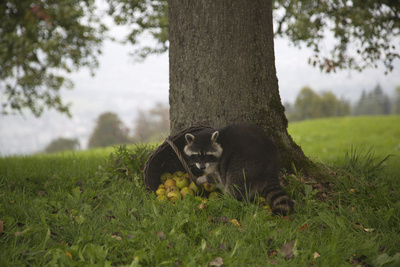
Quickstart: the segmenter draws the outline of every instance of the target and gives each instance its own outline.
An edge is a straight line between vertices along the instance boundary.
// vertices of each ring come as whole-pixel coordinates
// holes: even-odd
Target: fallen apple
[[[164,184],[166,180],[170,179],[172,176],[172,174],[168,172],[163,173],[160,177],[160,180],[162,184]]]
[[[176,182],[172,179],[167,179],[164,183],[165,188],[167,189],[172,186],[175,186],[176,184]]]
[[[183,187],[180,191],[180,193],[182,197],[182,198],[186,198],[187,195],[194,195],[193,191],[188,187]]]
[[[166,195],[167,200],[170,201],[174,202],[180,200],[181,196],[179,191],[170,191],[172,192],[168,192]]]
[[[208,192],[212,192],[217,190],[217,188],[215,184],[210,183],[206,182],[207,183],[203,183],[202,185],[204,189]]]
[[[190,183],[189,184],[189,180],[183,177],[180,177],[176,182],[176,186],[180,189],[185,188],[183,187],[188,187]]]

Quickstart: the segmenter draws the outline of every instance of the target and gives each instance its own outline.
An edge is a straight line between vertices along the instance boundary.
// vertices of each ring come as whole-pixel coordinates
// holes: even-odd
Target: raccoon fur
[[[275,145],[267,136],[261,128],[252,124],[233,124],[217,130],[213,129],[206,129],[191,133],[185,134],[186,144],[183,150],[184,154],[189,165],[195,166],[205,174],[197,179],[197,183],[201,184],[206,182],[218,184],[222,191],[232,195],[239,200],[248,197],[253,200],[256,195],[264,197],[270,204],[274,214],[286,215],[293,212],[294,203],[280,185],[278,174],[279,174],[278,163],[278,151]]]

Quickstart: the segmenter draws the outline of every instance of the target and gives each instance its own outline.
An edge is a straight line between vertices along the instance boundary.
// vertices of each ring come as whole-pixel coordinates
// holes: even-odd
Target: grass
[[[369,117],[356,117],[334,118],[311,120],[300,122],[290,123],[288,130],[295,142],[301,146],[305,154],[316,161],[321,160],[330,164],[343,161],[345,153],[353,147],[359,149],[364,148],[364,154],[372,147],[374,152],[377,157],[385,157],[390,154],[400,155],[400,116],[373,116]]]
[[[102,150],[23,157],[0,157],[0,261],[2,266],[51,266],[55,265],[66,266],[221,266],[290,266],[399,266],[400,259],[400,171],[392,158],[386,161],[383,169],[374,168],[379,161],[367,151],[373,143],[378,159],[397,152],[396,145],[386,145],[388,139],[394,144],[399,136],[394,123],[399,117],[371,118],[374,127],[369,131],[361,131],[354,143],[345,140],[354,134],[344,134],[337,138],[339,133],[352,129],[348,124],[358,127],[367,124],[367,118],[352,118],[321,120],[292,124],[289,129],[295,140],[300,141],[306,154],[328,163],[327,167],[335,174],[335,179],[322,184],[300,182],[301,174],[285,177],[288,182],[286,190],[296,201],[296,213],[289,218],[275,217],[257,205],[246,202],[239,202],[227,196],[203,204],[198,200],[191,198],[174,204],[157,202],[154,195],[147,192],[142,185],[141,167],[148,154],[154,147],[117,147],[110,158],[109,151]],[[361,143],[368,149],[360,150]],[[329,153],[320,152],[325,147]]]

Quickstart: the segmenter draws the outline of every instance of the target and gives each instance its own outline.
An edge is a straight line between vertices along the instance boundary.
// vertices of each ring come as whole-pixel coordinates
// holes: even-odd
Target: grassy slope
[[[354,264],[380,266],[385,262],[400,263],[400,188],[398,168],[393,167],[388,171],[346,174],[339,175],[331,185],[334,190],[324,201],[320,201],[321,194],[313,184],[298,183],[298,178],[288,177],[289,183],[287,190],[297,202],[297,212],[288,220],[273,217],[257,206],[226,197],[207,203],[207,209],[198,209],[200,202],[194,199],[180,202],[174,205],[157,203],[154,196],[137,186],[136,179],[141,179],[140,173],[130,176],[124,167],[116,171],[107,169],[103,156],[109,153],[98,151],[45,156],[0,158],[0,222],[0,261],[4,265],[30,265],[61,264],[72,266],[128,264],[150,266],[166,265],[171,266],[180,262],[185,266],[208,266],[211,261],[220,257],[225,264],[235,266],[250,264],[254,266],[306,266],[313,264],[320,266],[350,266]],[[340,126],[362,128],[368,118],[346,118],[305,122],[290,125],[290,131],[296,141],[300,140],[306,153],[331,163],[342,159],[351,142],[343,140],[353,135],[344,133]],[[390,136],[398,136],[398,117],[372,118],[369,124],[375,126],[368,130],[359,131],[363,136],[353,140],[356,147],[365,140],[367,148],[373,141],[378,154],[396,153],[396,141],[390,137],[381,138],[382,133],[397,127]],[[284,259],[284,247],[295,254]],[[241,226],[232,223],[231,219],[236,219]],[[388,147],[386,139],[394,144]],[[322,153],[324,146],[328,152]]]
[[[373,145],[376,157],[384,157],[390,154],[394,154],[400,156],[400,116],[376,116],[372,117],[356,117],[334,118],[306,121],[289,124],[289,131],[295,142],[302,146],[303,151],[310,157],[318,161],[319,159],[329,163],[334,163],[338,160],[341,161],[344,157],[345,153],[350,150],[352,146],[359,149],[363,147],[366,153]]]

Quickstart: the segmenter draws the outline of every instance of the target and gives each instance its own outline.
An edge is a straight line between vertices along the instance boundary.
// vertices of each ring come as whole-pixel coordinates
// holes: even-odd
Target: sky
[[[53,140],[60,137],[71,138],[78,138],[82,149],[87,148],[88,139],[100,114],[108,111],[115,112],[128,127],[132,129],[138,110],[147,110],[153,108],[157,102],[168,104],[169,77],[168,54],[150,56],[142,63],[135,62],[128,54],[134,50],[132,46],[118,44],[106,41],[104,45],[103,52],[99,59],[100,67],[95,71],[96,75],[92,77],[88,70],[83,69],[68,76],[75,84],[74,89],[62,92],[64,101],[71,104],[72,119],[53,111],[48,111],[38,119],[31,114],[0,116],[0,156],[32,154],[41,151]],[[337,97],[342,97],[354,103],[360,97],[362,90],[371,90],[379,83],[387,95],[391,95],[396,86],[400,86],[400,61],[396,61],[394,72],[384,76],[384,68],[368,69],[360,73],[355,71],[342,71],[335,73],[326,74],[308,64],[308,59],[311,54],[310,50],[290,46],[289,41],[284,39],[275,39],[275,54],[277,74],[282,102],[294,102],[297,95],[302,87],[309,86],[316,92],[333,91]]]

